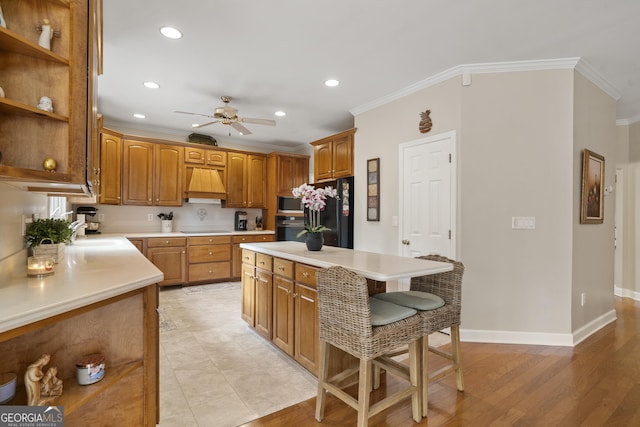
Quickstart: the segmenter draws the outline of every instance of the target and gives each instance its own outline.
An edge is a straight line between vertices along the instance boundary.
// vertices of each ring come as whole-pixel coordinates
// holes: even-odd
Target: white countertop
[[[405,257],[327,246],[323,246],[321,251],[308,251],[304,243],[289,241],[279,242],[249,243],[241,243],[240,247],[250,250],[322,268],[340,265],[363,276],[374,280],[383,281],[394,280],[449,271],[453,269],[452,264],[448,263],[417,259]]]
[[[74,245],[65,247],[65,259],[56,265],[55,274],[41,279],[26,277],[26,265],[22,276],[15,277],[0,285],[0,333],[40,320],[97,302],[161,281],[164,275],[124,237],[95,235],[90,238],[76,240]]]

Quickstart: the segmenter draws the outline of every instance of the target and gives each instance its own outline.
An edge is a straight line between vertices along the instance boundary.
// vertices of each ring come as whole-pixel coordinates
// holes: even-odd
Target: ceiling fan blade
[[[186,114],[191,115],[196,115],[205,117],[212,118],[212,116],[198,113],[187,112],[181,111],[174,111],[174,113]]]
[[[230,124],[230,126],[243,135],[250,135],[252,132],[248,130],[248,129],[238,122],[235,122]]]
[[[198,125],[194,126],[191,127],[195,128],[200,128],[213,124],[220,122],[221,121],[218,120],[214,121]]]
[[[256,124],[261,125],[276,126],[276,124],[275,120],[266,119],[250,118],[241,118],[240,121],[244,123]]]

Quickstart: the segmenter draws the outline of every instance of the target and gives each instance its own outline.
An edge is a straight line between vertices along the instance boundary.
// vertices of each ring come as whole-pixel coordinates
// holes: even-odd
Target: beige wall
[[[573,176],[573,271],[572,294],[572,329],[575,330],[614,309],[613,293],[614,285],[614,253],[615,193],[604,197],[604,221],[601,225],[579,224],[582,160],[582,151],[586,148],[605,157],[605,186],[615,186],[616,145],[611,142],[616,140],[615,116],[616,112],[615,100],[610,97],[579,73],[575,73],[574,115]],[[587,303],[583,308],[580,303],[582,291],[587,293]]]
[[[640,162],[640,122],[637,122],[629,125],[629,162]]]
[[[574,260],[573,234],[577,218],[575,208],[580,169],[576,169],[578,150],[574,145],[574,131],[582,134],[584,130],[615,139],[615,103],[596,94],[581,81],[574,87],[574,70],[539,71],[484,74],[473,74],[471,85],[463,87],[458,77],[356,116],[356,177],[359,186],[364,185],[364,166],[367,158],[381,157],[381,223],[367,223],[364,216],[365,194],[359,190],[356,199],[356,248],[399,254],[398,228],[391,226],[391,216],[398,213],[398,144],[420,138],[417,128],[420,111],[430,108],[434,126],[429,136],[451,130],[457,131],[458,208],[457,229],[457,255],[466,265],[463,298],[463,328],[468,334],[475,331],[486,336],[493,334],[502,338],[535,342],[539,334],[570,334],[612,302],[613,272],[608,283],[599,284],[608,287],[609,296],[596,285],[590,283],[586,289],[594,294],[587,302],[595,308],[572,320],[573,286],[584,286],[580,275],[574,280],[575,269],[583,268],[583,255],[579,250]],[[592,226],[598,236],[583,239],[599,247],[594,253],[606,273],[613,268],[610,227]],[[580,98],[594,106],[596,121],[590,128],[580,123],[574,128],[574,90],[580,91]],[[536,230],[511,230],[512,216],[532,216],[536,218]],[[578,120],[589,112],[580,110]],[[610,116],[611,124],[602,124]]]
[[[616,127],[616,164],[621,165],[629,162],[629,125],[620,125]]]

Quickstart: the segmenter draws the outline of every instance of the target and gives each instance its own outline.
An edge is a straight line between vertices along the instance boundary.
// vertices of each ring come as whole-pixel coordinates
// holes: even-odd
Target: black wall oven
[[[276,241],[304,241],[305,236],[297,237],[298,234],[303,230],[305,225],[304,216],[277,216],[275,225],[276,229]]]

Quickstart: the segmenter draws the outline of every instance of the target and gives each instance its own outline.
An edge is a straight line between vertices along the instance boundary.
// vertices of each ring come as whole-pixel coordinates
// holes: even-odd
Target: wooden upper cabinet
[[[126,205],[149,206],[153,205],[153,143],[128,140],[124,140],[123,145],[122,193],[122,204]]]
[[[157,206],[182,206],[183,190],[182,180],[184,156],[184,148],[180,146],[167,145],[163,144],[156,144],[154,148],[154,204]]]
[[[184,162],[189,164],[215,166],[226,166],[227,160],[227,152],[220,150],[215,150],[193,147],[187,146],[184,150]]]
[[[314,148],[314,181],[317,182],[344,177],[353,176],[354,150],[354,136],[356,128],[310,143]]]
[[[265,206],[266,183],[266,157],[263,155],[234,152],[228,152],[227,157],[227,198],[225,204],[226,207],[240,208],[261,208]]]
[[[278,155],[276,165],[276,194],[282,196],[292,196],[292,189],[309,181],[309,156],[296,156]]]
[[[118,133],[103,129],[100,134],[100,144],[99,148],[100,156],[100,163],[98,187],[99,189],[99,203],[104,204],[119,205],[121,201],[122,151],[122,136]]]
[[[182,179],[184,156],[183,147],[163,144],[156,144],[148,142],[125,140],[123,144],[122,197],[122,204],[144,206],[182,206]]]
[[[92,171],[87,171],[87,141],[91,139],[89,123],[94,130],[94,98],[87,88],[93,88],[93,64],[88,61],[89,32],[96,31],[89,16],[89,1],[1,1],[2,7],[9,28],[0,28],[0,62],[2,70],[0,82],[7,96],[0,98],[0,150],[2,157],[0,168],[0,178],[17,178],[23,181],[38,182],[40,187],[47,187],[50,192],[62,191],[59,187],[47,185],[52,182],[63,182],[87,189]],[[51,49],[44,49],[38,45],[38,34],[34,26],[42,21],[46,16],[60,33],[51,43]],[[53,101],[53,112],[48,112],[37,108],[39,100],[44,94]],[[57,164],[56,174],[43,169],[43,160],[53,158]]]

